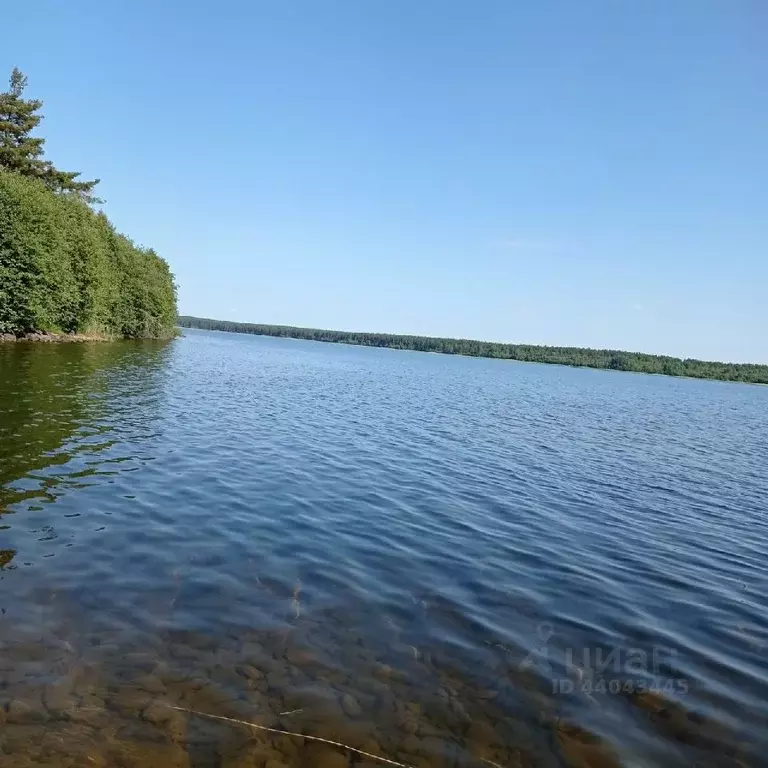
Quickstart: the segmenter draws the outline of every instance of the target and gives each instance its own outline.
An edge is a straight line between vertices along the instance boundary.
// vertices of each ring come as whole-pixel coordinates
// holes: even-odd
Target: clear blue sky
[[[107,212],[121,230],[166,256],[177,276],[181,312],[244,321],[630,349],[719,359],[768,361],[768,3],[763,0],[275,0],[44,2],[5,4],[0,67],[20,66],[30,77],[29,95],[43,97],[48,156],[60,166],[101,177]]]

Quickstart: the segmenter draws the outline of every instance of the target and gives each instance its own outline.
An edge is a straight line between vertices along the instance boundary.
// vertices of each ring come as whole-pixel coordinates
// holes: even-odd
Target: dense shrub
[[[130,337],[160,337],[172,335],[176,319],[176,289],[169,267],[153,250],[137,247],[131,240],[117,232],[104,214],[95,212],[78,194],[52,191],[43,181],[0,170],[0,332],[17,333],[34,330],[91,333]]]

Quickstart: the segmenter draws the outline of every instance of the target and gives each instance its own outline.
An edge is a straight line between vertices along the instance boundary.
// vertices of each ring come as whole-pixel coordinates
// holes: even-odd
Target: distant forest
[[[570,347],[559,347],[487,342],[474,340],[342,331],[259,324],[244,323],[187,316],[179,316],[178,323],[183,327],[358,345],[512,360],[593,368],[741,382],[768,384],[768,365],[724,363],[620,351]]]

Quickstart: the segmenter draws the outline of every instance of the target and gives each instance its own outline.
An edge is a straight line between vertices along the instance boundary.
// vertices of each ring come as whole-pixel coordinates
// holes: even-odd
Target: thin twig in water
[[[489,765],[494,766],[494,768],[503,768],[501,765],[490,760],[485,758],[480,758],[482,762],[486,763]]]
[[[295,619],[298,619],[300,616],[300,597],[301,585],[299,580],[296,581],[293,592],[293,598],[292,602],[295,614]]]
[[[289,711],[281,712],[280,711],[279,716],[286,716],[295,714],[299,713],[303,711],[302,709],[295,709]]]
[[[329,744],[400,768],[416,768],[416,766],[399,762],[355,748],[339,742],[315,736],[293,732],[252,723],[245,721],[224,716],[210,714],[182,707],[172,706],[173,709],[219,720],[230,722],[265,731]]]
[[[512,654],[512,651],[506,646],[500,643],[493,643],[492,645],[496,647],[498,647],[504,650],[508,653]]]

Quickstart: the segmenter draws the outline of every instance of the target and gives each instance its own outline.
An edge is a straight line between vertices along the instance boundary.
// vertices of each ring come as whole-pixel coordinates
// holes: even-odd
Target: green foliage
[[[95,212],[87,205],[98,200],[91,194],[98,181],[78,181],[79,173],[62,171],[43,158],[44,139],[30,135],[41,121],[41,101],[22,98],[28,79],[16,68],[11,74],[9,90],[0,94],[0,332],[20,333],[33,330],[85,332],[128,337],[161,337],[173,335],[176,315],[176,288],[167,264],[153,250],[136,247],[128,238],[116,232],[104,214]]]
[[[0,332],[19,333],[34,330],[92,333],[130,337],[165,337],[173,334],[176,318],[176,288],[167,263],[153,251],[135,246],[129,239],[117,232],[103,213],[94,212],[79,195],[54,193],[42,179],[28,178],[21,174],[0,170]]]
[[[721,363],[611,350],[495,343],[472,340],[340,331],[232,322],[187,316],[179,316],[179,326],[185,327],[332,342],[431,352],[595,368],[743,382],[768,384],[768,365]]]
[[[0,169],[41,180],[50,190],[57,192],[68,192],[79,195],[87,202],[101,202],[91,194],[99,180],[83,181],[78,180],[79,172],[68,172],[59,170],[49,161],[42,159],[44,139],[31,136],[31,132],[38,126],[42,119],[41,115],[37,114],[43,102],[36,99],[28,100],[21,97],[27,85],[27,78],[17,67],[11,73],[9,90],[0,94]]]

